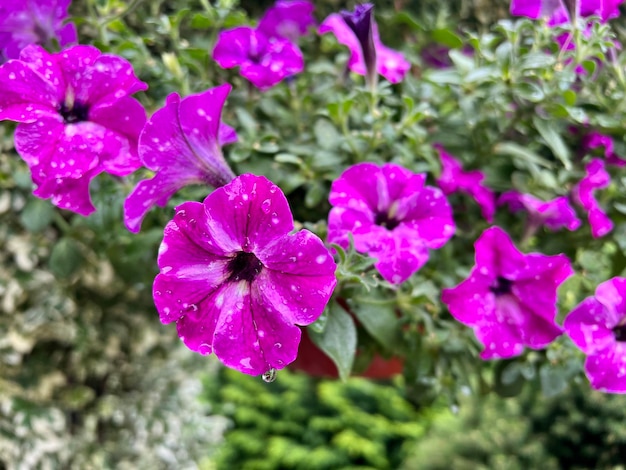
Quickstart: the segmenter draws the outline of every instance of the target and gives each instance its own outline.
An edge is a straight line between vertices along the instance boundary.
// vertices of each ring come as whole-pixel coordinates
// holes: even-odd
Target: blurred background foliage
[[[381,383],[355,378],[344,383],[283,371],[273,385],[220,368],[214,359],[193,355],[182,346],[173,327],[162,327],[152,305],[151,288],[162,229],[179,202],[205,197],[207,188],[185,188],[164,209],[150,212],[139,235],[129,234],[122,225],[121,204],[142,172],[122,182],[102,174],[91,185],[98,212],[84,220],[33,197],[29,172],[12,147],[13,126],[3,122],[0,133],[0,469],[129,469],[402,468],[409,469],[622,468],[626,459],[625,398],[590,392],[581,375],[581,357],[567,340],[560,340],[548,349],[477,369],[477,346],[469,329],[452,323],[438,301],[439,288],[455,284],[472,265],[472,242],[486,225],[469,199],[453,195],[459,232],[454,242],[435,254],[421,272],[395,292],[378,285],[344,282],[343,295],[348,299],[391,298],[397,308],[375,310],[353,305],[361,324],[358,335],[368,349],[359,354],[398,353],[408,357],[404,377]],[[307,74],[262,94],[250,89],[234,70],[220,70],[209,57],[218,30],[256,21],[271,1],[193,0],[168,1],[74,0],[70,10],[79,28],[81,41],[127,58],[150,88],[138,96],[151,114],[171,92],[190,94],[227,81],[234,86],[223,119],[238,129],[239,143],[224,150],[237,173],[249,171],[269,175],[286,191],[297,220],[324,236],[329,183],[347,166],[359,160],[393,161],[436,176],[440,167],[431,145],[439,140],[469,168],[486,169],[488,185],[499,191],[514,188],[547,198],[563,194],[582,174],[581,134],[588,124],[615,137],[617,154],[625,155],[623,51],[615,65],[607,60],[606,28],[585,39],[592,73],[579,77],[571,67],[556,73],[555,63],[537,52],[556,51],[550,30],[526,21],[498,23],[508,17],[508,0],[374,1],[383,42],[404,52],[415,66],[402,85],[379,84],[379,110],[368,109],[370,98],[357,79],[341,75],[348,53],[329,36],[309,35],[300,43],[307,59]],[[626,180],[615,172],[613,185],[600,195],[617,227],[609,237],[592,241],[586,224],[577,233],[538,233],[524,248],[550,254],[565,250],[579,271],[560,290],[561,315],[594,290],[598,282],[625,272]],[[355,2],[315,1],[317,20]],[[500,210],[496,222],[522,234],[523,219]],[[364,267],[358,258],[342,273],[348,280]],[[428,66],[434,44],[436,57],[451,66],[443,70]],[[391,319],[381,331],[372,322],[372,312]],[[618,39],[624,35],[619,19],[610,25]]]

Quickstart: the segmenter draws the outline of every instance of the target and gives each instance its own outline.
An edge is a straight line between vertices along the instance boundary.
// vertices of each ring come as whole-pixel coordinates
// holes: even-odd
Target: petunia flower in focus
[[[573,187],[572,192],[572,197],[574,201],[588,213],[588,219],[590,224],[593,238],[601,238],[613,229],[613,223],[601,207],[595,197],[595,190],[608,187],[610,183],[610,175],[605,169],[603,160],[593,158],[586,166],[585,169],[586,174],[580,182]]]
[[[152,206],[157,205],[163,207],[174,193],[189,184],[203,184],[215,187],[220,187],[230,182],[235,176],[223,156],[220,146],[237,141],[235,130],[220,121],[222,109],[231,88],[230,84],[225,84],[182,99],[176,92],[168,96],[164,107],[155,112],[148,121],[139,138],[139,155],[144,166],[156,173],[152,179],[140,181],[131,194],[127,198],[124,205],[126,227],[133,232],[138,232],[145,215]]]
[[[532,19],[543,19],[547,20],[550,26],[554,26],[566,23],[570,21],[574,13],[582,17],[599,16],[602,22],[605,22],[612,18],[619,16],[619,5],[624,0],[579,0],[571,2],[564,0],[512,0],[510,6],[510,11],[513,16],[525,16]],[[572,11],[577,7],[579,11]]]
[[[65,46],[77,42],[77,32],[74,24],[64,22],[68,17],[68,10],[71,0],[21,0],[10,2],[5,0],[0,6],[0,63],[8,59],[17,59],[21,50],[28,45],[37,44],[44,46],[50,46],[53,40],[57,40],[60,46]]]
[[[221,32],[218,37],[213,53],[213,59],[223,68],[240,67],[240,74],[261,90],[266,90],[274,86],[285,78],[303,71],[304,63],[302,54],[298,46],[286,39],[268,37],[260,31],[246,26],[243,26]]]
[[[544,224],[549,230],[556,231],[562,228],[572,231],[576,230],[580,227],[581,223],[574,210],[570,204],[567,197],[561,196],[549,201],[543,201],[529,194],[523,194],[516,191],[509,191],[502,194],[498,200],[499,205],[507,204],[511,212],[526,211],[528,214],[527,226],[535,230]]]
[[[148,87],[135,76],[131,64],[123,58],[110,54],[103,54],[93,46],[74,46],[52,55],[39,46],[31,45],[23,49],[18,60],[11,60],[0,66],[0,118],[18,122],[14,137],[16,150],[29,166],[32,178],[37,187],[32,194],[42,198],[51,198],[56,206],[87,216],[95,210],[89,195],[89,184],[94,177],[103,172],[118,176],[128,175],[141,166],[137,151],[138,136],[146,120],[145,111],[139,102],[129,95]]]
[[[377,259],[375,266],[385,280],[395,284],[402,283],[425,264],[429,256],[429,249],[441,248],[454,234],[455,229],[451,208],[440,189],[424,185],[427,175],[413,173],[399,165],[388,163],[381,167],[372,163],[360,163],[349,168],[336,180],[332,183],[329,200],[333,207],[330,212],[328,226],[328,242],[337,244],[345,248],[349,247],[349,233],[353,236],[355,249]]]
[[[577,347],[581,349],[587,356],[585,363],[585,372],[593,388],[610,393],[626,393],[626,278],[616,277],[599,284],[595,292],[595,296],[587,297],[568,314],[564,322],[565,331]]]
[[[311,2],[304,0],[279,0],[265,12],[256,29],[268,38],[278,37],[296,43],[300,36],[306,35],[310,27],[316,23],[313,14],[314,6]]]
[[[436,180],[438,185],[446,195],[460,191],[473,197],[481,209],[482,216],[490,223],[493,222],[495,210],[496,200],[494,192],[483,184],[485,177],[484,173],[477,170],[466,172],[464,171],[460,162],[444,150],[443,146],[435,143],[434,147],[438,151],[442,165],[442,171],[440,175]]]
[[[328,16],[318,28],[320,34],[331,32],[336,36],[338,42],[348,47],[350,51],[348,66],[352,72],[365,76],[370,84],[375,83],[376,72],[394,84],[402,81],[410,68],[410,64],[401,53],[383,45],[380,39],[377,25],[372,15],[372,4],[364,4],[356,6],[354,12],[343,12],[339,14],[335,13]]]
[[[592,131],[583,138],[582,142],[582,146],[585,150],[604,149],[605,163],[621,167],[626,166],[626,161],[614,152],[614,143],[612,137],[595,131]]]
[[[301,335],[299,325],[309,325],[319,317],[326,305],[336,284],[335,271],[336,265],[331,254],[318,237],[307,230],[293,231],[294,223],[286,198],[279,188],[263,176],[244,174],[212,192],[203,202],[187,202],[177,207],[174,219],[167,224],[158,257],[160,272],[155,279],[153,289],[154,301],[163,323],[176,322],[178,334],[188,348],[201,354],[213,353],[227,366],[250,375],[260,375],[271,369],[281,369],[295,360]]]
[[[455,319],[472,328],[477,338],[485,346],[480,356],[484,359],[507,358],[521,354],[525,346],[534,349],[544,348],[562,333],[561,328],[555,324],[557,291],[559,285],[573,273],[570,263],[565,255],[548,256],[538,253],[523,254],[517,250],[507,233],[497,226],[485,230],[475,243],[475,265],[466,279],[456,286],[442,291],[442,299]]]

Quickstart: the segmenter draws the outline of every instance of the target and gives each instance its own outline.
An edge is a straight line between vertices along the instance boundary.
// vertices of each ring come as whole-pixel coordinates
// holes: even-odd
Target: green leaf
[[[523,57],[520,63],[520,67],[522,70],[533,69],[541,69],[550,68],[554,66],[556,60],[554,56],[546,53],[540,52],[535,53],[530,53]]]
[[[432,39],[437,42],[451,48],[460,48],[463,46],[463,42],[461,38],[448,29],[434,29],[431,34]]]
[[[322,148],[329,150],[337,147],[341,140],[340,135],[335,127],[325,119],[320,119],[315,122],[313,129],[317,144]]]
[[[509,155],[522,161],[539,165],[548,168],[552,168],[553,165],[548,161],[536,153],[514,142],[501,142],[494,146],[494,153]]]
[[[516,361],[500,361],[495,366],[495,373],[493,389],[496,393],[502,397],[510,397],[517,396],[521,391],[526,381],[525,377],[521,372],[520,364]]]
[[[52,273],[61,278],[66,278],[75,273],[82,263],[83,257],[80,251],[80,247],[76,241],[70,238],[63,238],[56,243],[51,252],[49,260],[49,266]]]
[[[345,381],[349,376],[353,365],[356,352],[357,342],[357,331],[352,317],[340,306],[334,301],[330,307],[327,323],[322,334],[309,331],[311,339],[326,355],[332,359],[338,370],[340,378]]]
[[[566,170],[571,170],[572,167],[570,159],[570,153],[568,148],[555,128],[555,126],[552,121],[547,121],[537,117],[536,116],[533,120],[535,127],[554,154],[563,164]]]
[[[568,385],[568,375],[566,370],[562,367],[556,367],[546,363],[540,370],[540,380],[542,393],[547,398],[558,395],[566,389]]]
[[[543,90],[537,85],[533,83],[527,82],[521,82],[515,86],[515,92],[521,97],[531,102],[537,102],[541,101],[545,98],[545,94]]]
[[[30,199],[23,210],[20,216],[20,220],[23,225],[29,232],[34,233],[39,232],[49,225],[54,215],[54,208],[49,201],[38,199]]]
[[[360,323],[364,326],[365,330],[383,346],[390,350],[393,350],[398,341],[398,321],[394,307],[395,303],[383,302],[377,299],[363,299],[357,304],[351,304],[352,310]]]

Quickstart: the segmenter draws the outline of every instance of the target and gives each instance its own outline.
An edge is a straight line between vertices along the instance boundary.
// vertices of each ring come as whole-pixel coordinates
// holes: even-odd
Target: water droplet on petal
[[[209,354],[211,351],[211,347],[209,344],[205,343],[204,343],[199,346],[198,351],[200,354],[205,355]]]
[[[270,368],[269,370],[262,374],[262,378],[264,382],[269,383],[273,382],[276,380],[277,374],[277,370],[274,368]]]
[[[282,344],[278,342],[274,344],[274,347],[278,349],[280,349],[282,346]]]
[[[264,200],[261,206],[261,208],[265,214],[268,214],[270,210],[271,204],[271,200],[269,199],[265,199],[267,200]]]

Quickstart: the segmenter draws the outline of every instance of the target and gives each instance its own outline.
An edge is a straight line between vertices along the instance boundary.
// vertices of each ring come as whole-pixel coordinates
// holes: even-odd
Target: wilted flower
[[[459,191],[467,194],[474,198],[481,209],[481,213],[486,220],[491,223],[495,212],[495,195],[492,190],[483,184],[485,176],[483,172],[476,170],[467,172],[463,171],[461,163],[456,159],[445,151],[443,147],[439,144],[435,144],[434,147],[438,151],[442,165],[442,171],[440,175],[437,179],[437,183],[446,195]]]
[[[68,8],[71,0],[19,0],[17,1],[4,1],[0,7],[0,64],[5,60],[18,58],[21,50],[28,45],[35,44],[49,46],[53,40],[57,40],[62,47],[77,42],[76,26],[72,23],[64,23],[68,16]]]
[[[305,0],[278,0],[275,4],[266,11],[258,24],[257,29],[268,38],[276,37],[286,39],[292,42],[296,43],[299,37],[307,34],[310,27],[315,24],[315,20],[313,16],[314,5],[310,2]]]
[[[413,173],[398,165],[389,163],[381,167],[372,163],[360,163],[349,168],[332,184],[329,198],[332,208],[329,215],[328,232],[328,243],[335,243],[345,248],[349,247],[349,233],[353,236],[355,249],[377,259],[375,266],[386,280],[395,284],[402,283],[425,264],[429,256],[429,249],[441,248],[454,233],[455,227],[448,202],[440,189],[424,185],[427,175]]]
[[[51,55],[38,45],[31,45],[22,50],[19,60],[11,60],[0,67],[0,118],[19,122],[15,132],[15,144],[17,152],[29,165],[33,181],[38,187],[33,193],[40,198],[51,198],[54,205],[86,216],[95,210],[89,195],[89,183],[95,176],[104,171],[117,176],[126,176],[141,166],[137,151],[137,139],[146,119],[145,112],[141,104],[129,95],[148,87],[134,75],[131,64],[123,58],[109,54],[103,54],[93,46],[75,46]]]
[[[626,278],[616,277],[600,284],[597,288],[594,296],[588,297],[572,310],[564,320],[564,329],[576,346],[582,350],[587,356],[585,363],[585,372],[593,388],[606,392],[615,393],[626,393]]]
[[[125,224],[130,231],[138,233],[143,218],[149,209],[155,205],[164,206],[172,195],[184,186],[191,184],[203,184],[215,187],[223,186],[232,180],[235,176],[223,157],[221,146],[237,141],[235,130],[221,122],[221,111],[231,88],[228,83],[182,99],[177,93],[169,94],[164,107],[154,113],[147,123],[139,138],[139,154],[144,166],[156,173],[153,178],[141,181],[125,201]]]
[[[591,150],[599,148],[604,148],[605,163],[622,167],[622,166],[626,166],[626,161],[614,152],[614,143],[612,137],[595,131],[592,131],[583,138],[582,145],[585,150]]]
[[[599,16],[604,23],[612,18],[619,16],[619,5],[624,0],[511,0],[510,13],[515,16],[524,16],[534,19],[543,19],[547,20],[550,26],[559,25],[571,21],[573,14],[576,14],[582,17]]]
[[[298,47],[289,40],[278,38],[270,38],[261,32],[252,28],[244,26],[220,32],[213,53],[213,58],[222,68],[229,68],[240,66],[240,74],[258,88],[264,90],[272,87],[287,77],[301,72],[305,66],[302,54]]]
[[[563,196],[545,202],[529,194],[523,194],[516,191],[509,191],[502,194],[498,201],[500,205],[507,204],[512,212],[517,212],[523,210],[528,213],[528,225],[536,229],[543,225],[553,231],[563,228],[573,231],[579,228],[581,223],[574,210],[570,204],[567,197]]]
[[[342,12],[342,14],[331,14],[323,21],[318,30],[320,34],[331,32],[336,36],[338,42],[348,47],[350,51],[348,66],[354,73],[368,77],[369,82],[373,84],[375,75],[374,70],[393,83],[401,82],[410,67],[410,63],[405,59],[403,54],[384,46],[380,40],[377,25],[372,15],[372,4],[363,4],[356,7],[354,12]]]
[[[538,253],[523,254],[517,250],[507,233],[498,227],[491,227],[483,232],[475,244],[475,264],[470,273],[469,277],[453,288],[442,290],[442,301],[447,305],[452,316],[462,323],[472,328],[477,338],[485,347],[481,354],[482,359],[507,358],[521,354],[525,346],[535,349],[544,348],[561,334],[561,328],[555,324],[557,287],[573,273],[569,260],[564,255],[548,256]]]
[[[603,236],[610,232],[613,228],[613,223],[601,207],[595,198],[595,190],[608,187],[610,183],[610,176],[605,169],[604,162],[599,159],[592,159],[585,167],[586,176],[572,189],[572,196],[575,202],[583,208],[588,214],[588,220],[590,224],[593,238],[598,238]]]
[[[297,354],[301,333],[297,325],[308,325],[318,318],[328,301],[336,283],[335,273],[336,265],[331,254],[318,237],[307,230],[290,233],[295,227],[286,198],[280,189],[264,177],[246,174],[213,191],[202,203],[188,201],[177,207],[174,219],[167,224],[158,257],[160,271],[155,280],[152,292],[162,323],[176,322],[179,335],[188,348],[201,354],[214,353],[227,366],[247,374],[258,375],[272,369],[281,369],[294,360]]]

